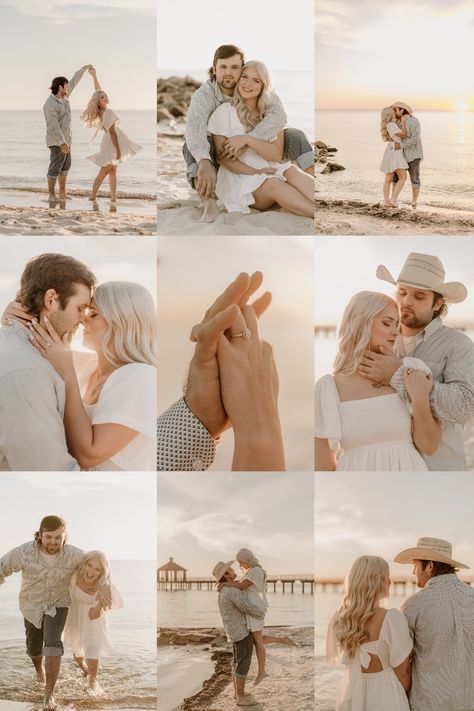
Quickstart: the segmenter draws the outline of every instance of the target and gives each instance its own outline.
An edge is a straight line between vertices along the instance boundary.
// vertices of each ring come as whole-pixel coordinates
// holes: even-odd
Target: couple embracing
[[[336,704],[336,711],[469,711],[474,708],[474,589],[459,579],[456,570],[469,567],[453,559],[451,543],[441,539],[425,537],[419,539],[416,546],[404,550],[395,557],[395,562],[414,565],[414,573],[419,591],[404,602],[401,610],[382,608],[381,599],[388,597],[391,582],[388,562],[378,556],[361,556],[353,564],[346,580],[343,603],[330,621],[327,639],[327,659],[345,665],[344,681]]]
[[[460,282],[446,282],[443,264],[436,256],[411,252],[398,277],[394,278],[385,266],[378,266],[377,277],[396,286],[395,300],[383,293],[364,291],[354,295],[346,308],[338,330],[338,350],[331,374],[324,375],[316,384],[316,415],[315,450],[316,470],[380,471],[414,471],[418,470],[457,471],[466,469],[462,427],[474,414],[474,344],[468,336],[443,324],[448,305],[462,302],[467,296],[467,289]]]

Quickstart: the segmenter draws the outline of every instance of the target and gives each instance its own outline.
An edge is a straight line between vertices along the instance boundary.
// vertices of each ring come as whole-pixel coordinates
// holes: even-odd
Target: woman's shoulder
[[[132,363],[128,363],[116,369],[110,376],[109,380],[122,381],[138,380],[147,382],[153,379],[156,379],[156,374],[157,370],[155,366],[145,363],[136,362]]]

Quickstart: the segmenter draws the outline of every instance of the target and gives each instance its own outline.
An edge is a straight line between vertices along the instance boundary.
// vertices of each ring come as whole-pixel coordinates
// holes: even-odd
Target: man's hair
[[[433,292],[434,295],[432,305],[434,305],[440,298],[443,299],[443,302],[441,306],[438,310],[434,312],[433,319],[438,317],[443,319],[447,315],[448,311],[448,306],[445,301],[443,296],[437,292]]]
[[[33,314],[38,316],[43,307],[44,295],[48,289],[53,289],[57,292],[62,310],[66,307],[69,300],[76,292],[76,284],[82,284],[92,290],[96,283],[95,277],[88,267],[72,257],[60,254],[46,253],[33,258],[28,261],[21,277],[20,287],[15,298]]]
[[[456,573],[457,572],[456,568],[447,563],[439,562],[438,561],[420,560],[421,565],[423,570],[425,570],[430,561],[433,563],[433,570],[432,577],[440,575]]]
[[[241,56],[242,61],[242,65],[245,63],[244,54],[242,50],[238,47],[234,45],[220,45],[216,50],[214,54],[213,61],[212,65],[209,70],[209,76],[211,80],[214,80],[216,76],[215,72],[216,64],[219,59],[226,59],[231,57],[237,54]]]
[[[61,76],[53,78],[51,84],[50,89],[53,94],[57,95],[59,88],[64,86],[65,84],[69,83],[69,81],[66,77],[62,76]]]
[[[40,542],[43,531],[50,532],[54,531],[60,528],[64,528],[66,531],[66,521],[61,517],[54,515],[50,515],[45,517],[41,521],[39,530],[34,533],[34,539],[36,542]]]

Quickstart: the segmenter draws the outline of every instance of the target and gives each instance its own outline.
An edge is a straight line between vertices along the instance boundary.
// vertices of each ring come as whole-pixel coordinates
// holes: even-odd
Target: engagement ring
[[[249,340],[251,337],[252,333],[250,329],[249,328],[245,328],[242,332],[233,334],[231,334],[231,338],[236,338],[241,337],[245,340]]]

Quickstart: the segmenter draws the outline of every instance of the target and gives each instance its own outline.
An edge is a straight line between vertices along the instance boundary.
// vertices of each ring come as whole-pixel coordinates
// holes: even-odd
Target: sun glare
[[[467,102],[463,101],[460,101],[455,104],[455,110],[458,111],[466,111],[470,110],[471,107],[470,106]]]

